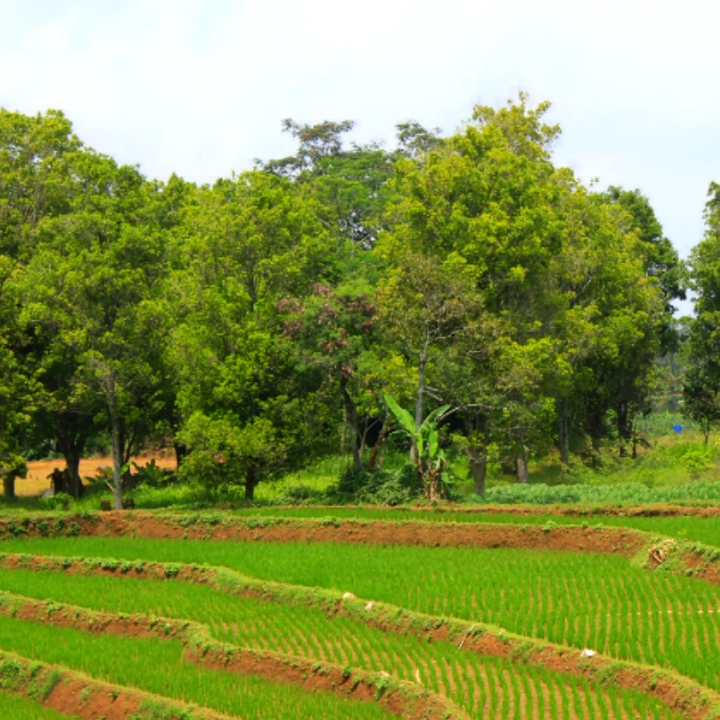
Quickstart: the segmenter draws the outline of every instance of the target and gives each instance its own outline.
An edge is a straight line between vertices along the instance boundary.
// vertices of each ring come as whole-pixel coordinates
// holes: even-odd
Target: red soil
[[[574,526],[559,526],[551,528],[539,526],[447,524],[429,523],[343,520],[337,526],[311,520],[278,520],[261,527],[252,527],[242,518],[228,520],[226,524],[209,526],[198,523],[184,527],[174,519],[141,512],[108,512],[102,516],[102,521],[77,517],[71,519],[81,525],[81,534],[99,536],[133,536],[156,539],[208,539],[220,541],[311,542],[333,542],[358,544],[409,545],[432,547],[470,547],[493,548],[509,547],[522,549],[590,552],[633,556],[648,543],[642,532],[624,528],[586,528]]]

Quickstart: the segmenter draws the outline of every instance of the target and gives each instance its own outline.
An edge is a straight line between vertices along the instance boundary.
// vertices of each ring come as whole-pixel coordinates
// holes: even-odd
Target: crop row
[[[0,705],[3,720],[68,720],[67,716],[59,713],[51,709],[41,707],[34,700],[24,697],[11,694],[0,690]]]
[[[605,690],[583,681],[534,668],[461,652],[454,646],[441,642],[428,643],[411,636],[388,635],[363,623],[338,617],[328,618],[315,607],[278,605],[254,599],[229,596],[205,586],[178,584],[169,593],[166,583],[123,578],[37,573],[17,569],[0,571],[0,586],[16,593],[44,599],[50,598],[99,610],[127,613],[151,612],[170,617],[196,620],[211,626],[216,637],[242,646],[281,652],[342,665],[389,672],[401,679],[421,681],[426,687],[445,695],[477,717],[560,718],[569,713],[584,717],[670,717],[669,713],[645,696],[612,688]]]
[[[391,717],[377,705],[346,700],[328,693],[309,693],[292,685],[276,683],[252,676],[232,675],[219,670],[211,670],[184,660],[182,643],[171,639],[160,642],[154,639],[90,634],[71,628],[53,627],[44,624],[0,616],[0,648],[40,661],[58,664],[86,673],[97,679],[125,686],[134,687],[169,698],[197,704],[224,713],[245,718],[285,718],[289,720],[299,717],[335,718],[340,717],[371,719]]]
[[[73,555],[106,556],[188,562],[202,562],[229,567],[251,576],[307,586],[348,590],[362,597],[384,601],[424,613],[492,623],[517,633],[577,647],[586,647],[622,659],[672,667],[707,686],[720,690],[720,601],[715,588],[699,580],[661,572],[651,573],[632,567],[624,557],[586,554],[452,548],[374,547],[372,552],[361,546],[334,544],[265,544],[188,541],[180,542],[126,538],[72,538],[5,542],[6,550]]]

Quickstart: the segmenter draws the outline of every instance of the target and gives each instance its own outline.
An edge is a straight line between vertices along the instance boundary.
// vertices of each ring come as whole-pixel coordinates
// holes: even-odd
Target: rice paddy
[[[622,556],[533,550],[350,545],[341,543],[237,542],[82,536],[8,539],[0,547],[6,553],[153,562],[190,563],[231,569],[260,580],[346,592],[368,601],[383,602],[438,618],[447,617],[496,626],[510,632],[614,659],[672,671],[711,690],[720,691],[720,592],[708,583],[678,574],[646,571]],[[202,623],[216,641],[259,652],[272,652],[334,667],[368,670],[447,699],[469,718],[553,719],[558,718],[657,719],[688,717],[681,709],[664,706],[657,697],[606,682],[524,662],[521,657],[496,657],[465,651],[455,643],[397,632],[299,602],[270,602],[195,583],[31,570],[21,566],[0,569],[0,590],[49,602],[57,602],[124,616],[137,613]],[[7,616],[0,618],[0,648],[41,662],[58,664],[117,685],[135,688],[238,718],[344,717],[349,718],[384,718],[404,713],[376,702],[351,700],[333,693],[202,666],[188,657],[179,640],[102,635]]]

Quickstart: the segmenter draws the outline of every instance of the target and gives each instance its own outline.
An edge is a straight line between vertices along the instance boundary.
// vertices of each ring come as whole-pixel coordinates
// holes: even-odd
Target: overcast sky
[[[666,232],[684,256],[703,234],[702,212],[709,181],[720,180],[720,92],[718,88],[720,4],[717,0],[373,0],[358,2],[303,0],[0,0],[0,106],[30,114],[56,107],[67,113],[84,142],[124,163],[138,164],[147,176],[165,179],[173,171],[190,180],[204,183],[251,167],[253,159],[278,157],[291,152],[294,144],[280,133],[280,120],[288,116],[303,122],[349,118],[358,122],[354,139],[393,142],[395,123],[411,118],[450,133],[469,117],[474,103],[499,105],[522,89],[530,93],[531,101],[552,100],[551,120],[561,123],[564,132],[555,150],[556,162],[571,166],[583,180],[641,189],[651,200]]]

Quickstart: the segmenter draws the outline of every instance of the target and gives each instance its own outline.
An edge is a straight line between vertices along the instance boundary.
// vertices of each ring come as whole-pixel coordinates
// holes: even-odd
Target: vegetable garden
[[[3,717],[60,717],[52,712],[85,718],[459,718],[575,719],[714,718],[720,709],[720,595],[713,581],[718,551],[633,530],[616,527],[569,528],[546,521],[539,529],[523,516],[474,515],[452,524],[436,513],[392,525],[399,540],[411,525],[423,540],[413,545],[346,541],[377,521],[348,509],[348,518],[309,519],[211,514],[179,517],[113,512],[101,516],[7,519],[0,523],[0,682]],[[607,541],[602,552],[558,551],[558,537],[570,538],[569,531],[581,538],[603,536]],[[505,546],[490,548],[481,532],[497,521],[496,533],[508,532]],[[437,532],[451,535],[461,529],[464,546],[436,547]],[[534,548],[510,546],[518,524],[534,538]],[[322,542],[311,533],[323,531]]]

